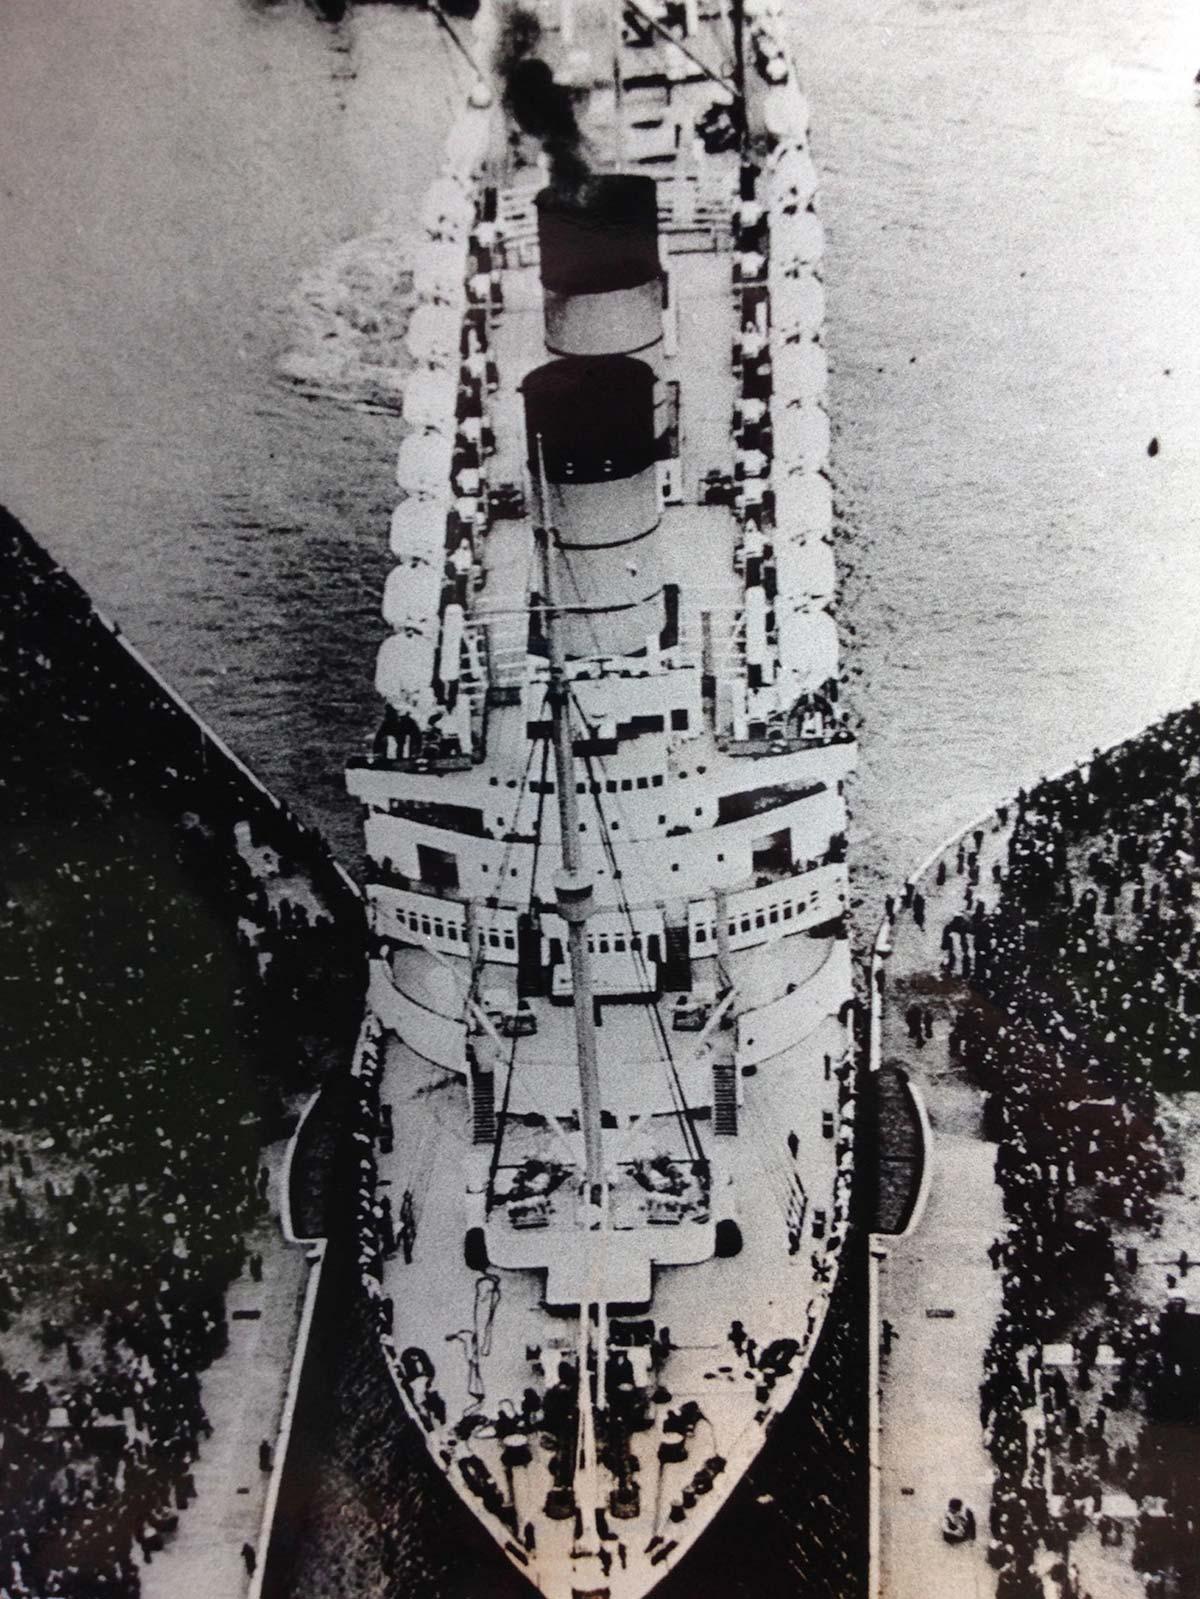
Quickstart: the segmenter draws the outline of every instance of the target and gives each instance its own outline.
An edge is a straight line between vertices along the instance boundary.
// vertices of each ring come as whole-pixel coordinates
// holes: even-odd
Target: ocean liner
[[[376,683],[385,708],[371,752],[349,765],[348,788],[364,806],[371,952],[367,1015],[356,1063],[359,1260],[399,1403],[455,1491],[537,1589],[554,1599],[636,1599],[677,1562],[718,1512],[800,1384],[824,1323],[847,1227],[853,1156],[853,1044],[843,785],[855,751],[839,702],[818,221],[804,101],[782,35],[776,0],[551,0],[537,8],[486,8],[469,29],[440,17],[477,73],[421,215],[395,512]]]

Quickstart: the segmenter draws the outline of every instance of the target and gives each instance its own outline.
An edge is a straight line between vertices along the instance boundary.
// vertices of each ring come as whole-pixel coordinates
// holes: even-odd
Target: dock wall
[[[361,898],[355,883],[333,858],[319,833],[302,822],[163,678],[66,570],[57,564],[10,513],[0,507],[0,572],[5,573],[6,615],[0,638],[0,668],[74,720],[90,720],[95,733],[112,740],[140,776],[166,794],[193,796],[204,822],[214,829],[247,820],[256,843],[270,846],[304,871],[333,915],[358,927],[362,918]]]
[[[365,929],[361,893],[316,831],[304,824],[165,680],[77,583],[6,510],[0,507],[0,588],[5,596],[0,621],[0,668],[13,699],[27,699],[39,717],[104,752],[107,766],[149,801],[151,810],[174,820],[189,812],[210,835],[220,865],[237,864],[239,828],[258,848],[273,851],[334,923],[336,938],[326,957],[365,987]],[[325,1238],[300,1236],[324,1212],[327,1231],[346,1241],[346,1228],[335,1225],[337,1154],[319,1195],[292,1192],[294,1182],[311,1188],[320,1160],[299,1161],[296,1155],[322,1097],[326,1140],[336,1144],[350,1062],[348,1050],[344,1061],[325,1055],[321,1088],[310,1094],[288,1148],[282,1173],[281,1222],[285,1243],[307,1251],[308,1270],[257,1546],[256,1568],[249,1585],[250,1599],[286,1594],[288,1510],[307,1485],[296,1479],[292,1435],[329,1396],[329,1366],[337,1351],[310,1337],[319,1303],[346,1288],[336,1271],[327,1271]],[[304,934],[285,920],[261,931],[263,954],[292,943],[304,954]],[[329,1331],[339,1324],[338,1308],[332,1304],[322,1322]],[[231,925],[246,911],[235,898],[229,911]],[[331,1010],[345,1005],[345,995],[329,998]]]

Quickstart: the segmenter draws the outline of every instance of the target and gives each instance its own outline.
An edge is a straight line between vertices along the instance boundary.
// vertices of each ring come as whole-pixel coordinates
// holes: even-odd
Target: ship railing
[[[829,862],[760,885],[726,891],[718,897],[689,902],[689,936],[694,956],[702,956],[720,937],[724,920],[728,950],[737,951],[839,920],[845,911],[845,871],[841,863]]]
[[[742,737],[734,736],[732,720],[727,716],[718,718],[714,727],[714,738],[719,749],[724,753],[739,757],[757,757],[797,753],[826,746],[852,744],[855,736],[847,723],[831,712],[806,714],[797,729],[795,714],[791,706],[781,704],[752,719],[753,731]],[[715,673],[719,682],[737,683],[748,687],[749,675],[746,664],[738,650],[715,658]],[[769,662],[765,687],[770,688]]]
[[[514,703],[521,691],[549,679],[548,659],[528,649],[527,624],[522,617],[488,620],[477,618],[467,625],[487,638],[481,649],[486,660],[486,701],[492,705]],[[644,657],[598,656],[570,664],[567,675],[583,679],[659,675],[683,670],[702,671],[703,647],[701,628],[692,617],[680,626],[675,644],[660,651],[652,663]],[[714,669],[720,675],[741,670],[740,656],[731,638],[739,613],[728,603],[722,591],[719,604],[704,607],[713,620],[719,642],[714,654]]]
[[[844,850],[838,848],[831,839],[830,846],[814,857],[792,862],[789,866],[756,871],[745,879],[730,885],[725,890],[730,917],[741,914],[744,908],[738,896],[752,896],[760,891],[786,884],[826,866],[845,864]],[[753,912],[754,905],[748,907]]]
[[[848,745],[854,743],[854,735],[850,728],[835,721],[829,721],[823,724],[819,732],[797,734],[786,732],[786,717],[767,718],[767,731],[760,736],[737,739],[730,733],[718,731],[714,740],[721,752],[738,757],[759,757],[783,754],[793,754],[824,747]]]
[[[671,238],[671,254],[724,252],[732,245],[732,215],[728,201],[709,192],[695,175],[676,174],[658,183],[660,232]]]
[[[347,762],[348,769],[384,772],[439,775],[469,771],[477,763],[473,753],[460,750],[414,756],[399,757],[382,755],[372,750],[366,750]]]
[[[537,214],[535,203],[537,189],[528,183],[500,189],[497,207],[498,253],[502,265],[508,268],[528,267],[537,263],[539,256]]]
[[[528,650],[528,618],[521,614],[488,620],[486,613],[477,615],[467,625],[467,632],[477,644],[481,659],[486,663],[486,690],[494,696],[496,690],[517,687],[525,681]]]
[[[487,633],[488,691],[494,702],[498,691],[518,689],[549,679],[548,658],[528,652],[527,625],[522,618],[505,618],[491,622],[480,619],[469,625]],[[669,648],[660,651],[653,665],[648,665],[644,657],[630,658],[619,656],[589,658],[569,665],[568,675],[583,678],[602,676],[658,675],[683,669],[700,669],[701,649],[698,629],[686,625],[680,629],[678,641]]]
[[[472,715],[482,715],[487,701],[494,703],[548,678],[548,660],[528,651],[528,623],[523,615],[492,620],[477,616],[467,625],[477,664],[463,679],[463,688],[471,697]],[[705,606],[703,594],[691,596],[711,618],[711,668],[718,681],[746,681],[748,674],[744,641],[744,614],[740,606],[730,605],[722,592],[719,603]],[[726,741],[730,750],[740,754],[798,750],[829,742],[847,742],[851,735],[835,719],[799,734],[788,734],[782,712],[761,738]],[[691,616],[680,628],[677,643],[661,653],[651,670],[656,674],[682,669],[700,670],[703,652],[700,628]],[[581,677],[642,675],[648,670],[644,658],[633,661],[616,656],[579,662],[571,671]],[[775,634],[768,634],[769,659],[763,663],[768,679],[773,675]],[[717,728],[718,734],[730,734],[731,728]]]

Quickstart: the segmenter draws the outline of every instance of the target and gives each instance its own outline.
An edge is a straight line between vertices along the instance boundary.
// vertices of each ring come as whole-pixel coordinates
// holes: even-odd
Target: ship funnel
[[[662,339],[662,271],[659,259],[656,180],[641,174],[601,174],[571,189],[548,187],[536,199],[547,350],[562,355],[630,354],[651,349]]]
[[[568,656],[625,655],[642,649],[663,626],[661,557],[656,536],[660,518],[654,423],[654,373],[644,362],[623,356],[565,358],[547,363],[527,375],[523,387],[530,476],[536,485],[544,475],[549,502],[542,514],[559,532],[558,600],[563,608],[562,636]]]

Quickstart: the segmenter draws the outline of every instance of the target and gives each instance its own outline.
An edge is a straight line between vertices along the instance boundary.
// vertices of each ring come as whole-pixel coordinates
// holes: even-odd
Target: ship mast
[[[576,1046],[585,1159],[584,1214],[588,1228],[605,1223],[599,1076],[595,1033],[594,1000],[586,940],[586,923],[592,909],[592,883],[581,862],[570,693],[558,623],[553,544],[554,535],[540,434],[537,441],[541,525],[534,530],[540,553],[544,624],[549,654],[549,690],[560,829],[562,866],[553,879],[559,913],[567,925],[574,1003]],[[597,1543],[596,1506],[598,1494],[593,1381],[590,1356],[595,1355],[596,1380],[601,1382],[606,1356],[603,1339],[594,1344],[590,1297],[579,1306],[578,1387],[579,1427],[575,1478],[582,1533],[572,1553],[582,1556],[595,1555]]]
[[[539,486],[542,525],[535,530],[541,558],[545,629],[549,653],[549,692],[561,842],[562,866],[553,880],[559,913],[567,925],[574,1003],[576,1046],[585,1160],[585,1197],[589,1207],[600,1203],[603,1181],[600,1090],[596,1045],[593,991],[586,942],[586,922],[593,908],[591,879],[583,869],[579,840],[579,812],[574,771],[573,732],[569,690],[558,624],[549,495],[540,436],[538,440]]]

